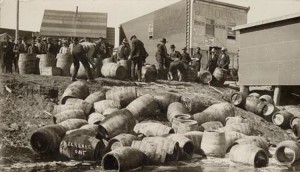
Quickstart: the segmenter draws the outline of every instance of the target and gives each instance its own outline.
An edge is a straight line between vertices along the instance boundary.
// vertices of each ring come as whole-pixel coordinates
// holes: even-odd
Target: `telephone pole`
[[[17,0],[17,9],[16,22],[16,26],[15,37],[15,41],[19,40],[18,39],[19,33],[19,0]]]

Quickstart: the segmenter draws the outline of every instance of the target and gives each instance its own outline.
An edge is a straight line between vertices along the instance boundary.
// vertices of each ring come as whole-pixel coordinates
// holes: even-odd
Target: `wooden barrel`
[[[124,108],[130,103],[137,98],[137,91],[136,87],[113,87],[112,89],[107,91],[106,94],[106,99],[108,100],[112,100],[119,101],[122,109],[123,108]]]
[[[158,104],[160,108],[163,113],[167,112],[168,107],[171,103],[176,102],[180,102],[180,100],[181,96],[177,94],[169,92],[159,92],[154,95],[154,98]]]
[[[132,102],[125,108],[129,110],[136,119],[136,120],[141,121],[159,113],[160,111],[159,107],[157,103],[153,97],[149,94],[145,94],[132,101]]]
[[[256,168],[265,167],[267,166],[269,162],[269,158],[267,152],[266,152],[262,149],[256,146],[252,145],[236,145],[238,146],[234,146],[230,151],[229,155],[229,159],[233,162],[247,164],[252,165]]]
[[[198,79],[198,70],[193,68],[189,66],[186,70],[186,74],[184,80],[184,81],[189,82],[196,82]]]
[[[40,57],[39,64],[39,68],[41,74],[42,69],[45,67],[55,67],[56,62],[55,59],[55,55],[51,54],[47,53],[49,54],[40,54],[39,59]]]
[[[217,67],[217,69],[216,67],[213,73],[214,78],[215,78],[219,85],[220,83],[222,86],[225,81],[225,71],[221,68]]]
[[[89,123],[85,120],[81,119],[70,119],[66,120],[56,125],[60,125],[64,127],[67,131],[80,128],[81,127],[84,125],[86,125]]]
[[[130,60],[121,60],[117,62],[118,65],[119,63],[119,65],[124,67],[126,71],[126,78],[130,78],[131,74],[131,69],[132,61]]]
[[[228,117],[225,119],[226,123],[226,125],[234,124],[243,123],[249,122],[248,119],[244,118],[240,116],[236,116],[234,117]]]
[[[238,78],[238,70],[234,68],[230,68],[232,69],[229,69],[229,73],[231,77],[233,80],[237,80]]]
[[[93,105],[81,99],[75,98],[70,98],[66,100],[65,105],[73,105],[81,108],[84,112],[87,117],[90,113],[92,109]]]
[[[144,153],[137,149],[129,147],[120,147],[104,155],[103,160],[102,158],[101,164],[103,168],[103,170],[108,171],[130,171],[131,169],[135,169],[139,167],[144,165],[145,157]]]
[[[105,117],[116,111],[121,110],[117,108],[108,108],[104,110],[103,114]]]
[[[105,118],[105,116],[99,113],[93,112],[95,113],[91,113],[88,117],[88,123],[91,125],[97,125],[101,123]]]
[[[261,116],[263,115],[263,111],[266,105],[266,103],[261,101],[257,98],[253,96],[248,96],[246,99],[245,108],[246,110]]]
[[[234,106],[228,103],[219,103],[211,106],[204,110],[203,112],[194,114],[193,117],[198,123],[200,125],[206,122],[213,121],[220,121],[224,126],[226,121],[226,118],[231,116],[235,116]]]
[[[37,129],[32,135],[30,139],[30,143],[33,150],[38,153],[43,154],[54,153],[58,153],[59,151],[59,145],[63,136],[64,136],[67,130],[63,126],[54,124],[55,125],[50,125]]]
[[[67,105],[63,104],[65,105],[54,105],[53,112],[52,110],[52,115],[55,115],[62,112],[69,110],[81,110],[83,111],[81,107],[73,105]]]
[[[108,146],[106,147],[110,150],[114,150],[120,147],[131,146],[131,145],[134,140],[138,140],[138,137],[134,135],[130,134],[120,134],[116,136],[108,141]]]
[[[73,134],[66,135],[61,142],[59,150],[60,154],[69,159],[73,160],[77,160],[81,161],[86,160],[94,161],[101,160],[105,153],[105,146],[103,142],[103,141],[87,135],[78,135],[73,133]]]
[[[126,69],[124,67],[119,65],[115,63],[104,63],[101,69],[101,74],[106,78],[120,79],[124,79],[126,76]]]
[[[85,99],[89,94],[89,89],[86,83],[87,82],[76,81],[69,85],[64,92],[61,98],[61,104],[64,104],[67,99],[70,98],[74,98]]]
[[[121,110],[114,112],[108,116],[100,123],[99,128],[99,132],[102,137],[107,139],[108,138],[113,138],[113,137],[123,133],[132,133],[133,131],[133,129],[136,123],[136,121],[132,115],[129,110],[125,109],[121,109]]]
[[[202,149],[201,150],[201,145],[203,134],[203,132],[197,131],[190,131],[192,132],[183,133],[182,135],[186,137],[191,140],[191,141],[193,144],[194,148],[194,152],[198,154],[204,155],[204,153]]]
[[[171,135],[167,135],[166,138],[170,139],[176,142],[178,142],[180,150],[180,152],[179,159],[191,158],[192,153],[193,155],[194,150],[194,146],[192,141],[188,138],[181,134],[169,134]]]
[[[254,92],[250,94],[249,93],[248,97],[254,97],[258,99],[259,99],[261,95],[258,93]]]
[[[106,110],[108,108],[116,108],[120,109],[121,107],[120,103],[118,101],[110,100],[100,100],[102,101],[95,102],[94,105],[95,112],[103,114],[104,110]]]
[[[293,118],[295,116],[287,111],[279,111],[273,114],[275,115],[272,116],[272,120],[274,124],[282,128],[286,129],[290,129],[291,127],[291,121]]]
[[[228,91],[224,91],[222,97],[224,100],[230,103],[231,103],[236,106],[240,107],[244,107],[244,105],[246,101],[246,96],[241,92],[230,91],[232,90]]]
[[[296,137],[296,138],[300,138],[300,119],[296,117],[295,117],[291,119],[291,127],[293,132]]]
[[[19,56],[18,65],[19,70],[19,74],[35,74],[36,72],[36,58],[35,54],[25,54],[21,53]]]
[[[72,134],[81,135],[86,135],[97,138],[101,138],[98,135],[98,125],[93,125],[88,124],[84,125],[77,129],[70,130],[66,132],[66,135]]]
[[[226,151],[225,138],[225,134],[224,132],[216,131],[204,131],[201,143],[201,148],[204,152],[206,156],[221,157],[223,158],[225,155]]]
[[[277,146],[277,147],[275,151],[275,159],[282,164],[287,165],[292,165],[297,162],[300,158],[300,144],[293,140],[287,140],[280,142]]]
[[[272,155],[269,152],[269,143],[267,139],[263,137],[259,136],[246,136],[244,137],[243,137],[235,141],[232,145],[233,146],[238,144],[241,145],[253,145],[258,147],[262,149],[266,152],[269,154],[267,155]],[[230,147],[229,149],[231,149]]]
[[[87,97],[85,99],[86,102],[93,104],[96,102],[103,100],[107,99],[106,98],[106,91],[104,90],[100,90],[102,91],[98,91],[91,94]]]
[[[79,63],[80,65],[78,71],[78,72],[76,77],[80,79],[87,79],[87,74],[83,65],[80,61]],[[91,64],[89,64],[90,70],[93,76],[95,76],[95,72],[96,74],[95,70]],[[73,75],[74,73],[74,63],[72,63],[70,69],[70,74]]]
[[[225,141],[226,153],[228,153],[234,144],[235,145],[237,144],[234,142],[242,138],[246,137],[247,136],[239,132],[233,131],[231,131],[227,130],[229,131],[225,131]]]
[[[191,116],[187,114],[182,114],[187,116],[185,116],[185,117],[189,116],[190,118],[189,119],[181,118],[184,116],[179,116],[173,120],[172,125],[173,130],[174,128],[175,133],[181,134],[184,133],[192,131],[198,131],[198,125],[197,121],[191,119],[190,120]]]
[[[206,84],[207,84],[211,82],[213,77],[212,78],[212,74],[208,71],[203,69],[201,69],[198,73],[197,77],[199,82]]]
[[[167,134],[175,133],[174,129],[165,125],[159,123],[149,122],[142,122],[144,123],[139,123],[135,125],[133,131],[136,133],[145,135],[146,137],[155,136],[161,136]]]
[[[181,97],[181,101],[180,102],[184,104],[188,110],[189,113],[192,114],[196,113],[201,112],[211,105],[211,102],[205,97],[195,94],[186,94]]]
[[[71,75],[70,70],[70,68],[73,62],[73,58],[71,54],[65,53],[63,54],[57,54],[56,59],[57,59],[56,66],[56,67],[61,68],[62,72],[62,76],[69,76]]]
[[[187,114],[188,113],[188,109],[181,103],[179,102],[175,102],[171,103],[168,107],[167,112],[167,120],[168,118],[169,122],[173,122],[173,119],[177,117],[176,116],[184,114]]]
[[[156,82],[158,76],[157,75],[157,71],[155,65],[145,65],[147,66],[143,66],[142,69],[142,81],[147,82]]]
[[[86,119],[86,116],[83,110],[76,110],[70,109],[72,110],[67,110],[59,113],[54,116],[53,117],[54,124],[59,123],[68,119]]]
[[[280,110],[274,105],[269,103],[266,103],[266,105],[264,109],[263,110],[263,116],[266,121],[271,122],[272,122],[273,115]]]
[[[113,59],[114,58],[108,57],[110,58],[106,58],[102,60],[102,64],[109,63],[115,63]]]
[[[208,121],[210,122],[206,122],[200,125],[199,127],[199,131],[213,131],[223,127],[223,124],[219,121]]]
[[[146,163],[153,164],[162,164],[169,161],[177,161],[179,157],[180,150],[179,149],[179,143],[167,138],[163,137],[146,137],[141,141],[133,141],[131,147],[135,148],[141,151],[147,156]]]
[[[246,122],[244,123],[236,123],[227,125],[223,128],[218,129],[224,131],[234,131],[239,132],[246,135],[252,135],[254,131],[254,129],[252,125],[253,124],[248,123],[250,122]]]
[[[264,102],[269,103],[274,105],[274,103],[273,98],[269,95],[263,95],[259,97],[259,101],[260,100]]]

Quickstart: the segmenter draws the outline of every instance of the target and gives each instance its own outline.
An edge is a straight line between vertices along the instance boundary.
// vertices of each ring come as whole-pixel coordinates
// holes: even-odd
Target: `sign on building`
[[[215,38],[214,37],[206,36],[205,36],[204,40],[205,46],[213,46],[215,42]]]

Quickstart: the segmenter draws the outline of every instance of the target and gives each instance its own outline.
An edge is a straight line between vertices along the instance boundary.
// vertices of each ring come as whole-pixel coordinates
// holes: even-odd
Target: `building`
[[[93,39],[97,39],[100,37],[108,38],[106,39],[113,42],[110,43],[114,45],[115,33],[114,28],[107,28],[107,13],[83,12],[64,11],[52,10],[45,10],[40,30],[40,35],[44,36],[57,37],[78,37],[82,38],[85,37],[89,37]]]
[[[31,37],[36,35],[38,33],[36,32],[21,30],[19,30],[19,36],[24,38],[26,40],[31,38]],[[0,34],[6,33],[13,37],[15,37],[15,33],[16,31],[15,29],[1,28],[0,29]]]
[[[151,63],[155,63],[155,57],[156,46],[161,38],[166,38],[168,42],[167,47],[170,52],[169,46],[174,43],[178,50],[180,50],[185,46],[189,48],[191,54],[195,48],[199,46],[202,50],[203,57],[202,64],[205,67],[208,57],[208,51],[210,46],[227,47],[229,53],[231,58],[231,67],[237,67],[237,57],[239,41],[239,36],[232,29],[235,25],[247,24],[247,15],[249,8],[211,0],[183,0],[174,4],[121,24],[120,29],[120,41],[125,37],[130,38],[130,36],[134,34],[143,41],[148,52],[149,56],[147,61]]]
[[[274,96],[275,102],[279,103],[278,93],[280,96],[280,86],[293,86],[300,85],[300,79],[299,75],[300,71],[300,47],[299,49],[300,41],[300,13],[299,13],[289,15],[248,24],[235,27],[234,29],[240,32],[240,47],[239,70],[239,84],[246,86],[258,85],[261,86],[267,85],[268,86],[278,86],[275,90],[276,96]]]

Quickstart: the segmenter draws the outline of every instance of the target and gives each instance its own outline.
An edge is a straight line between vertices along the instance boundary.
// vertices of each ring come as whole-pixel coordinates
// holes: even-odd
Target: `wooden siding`
[[[113,45],[115,45],[115,28],[108,27],[107,30],[107,34],[106,38],[109,43]]]

